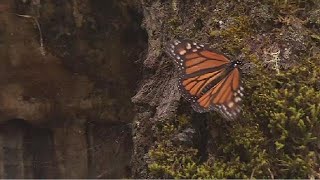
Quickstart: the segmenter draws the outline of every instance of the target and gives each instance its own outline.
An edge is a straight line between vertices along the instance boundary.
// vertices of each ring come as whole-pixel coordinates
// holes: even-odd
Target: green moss
[[[276,178],[307,178],[314,174],[318,168],[317,143],[319,143],[320,113],[320,93],[317,89],[318,77],[320,73],[319,62],[320,58],[309,58],[304,63],[278,75],[271,75],[263,69],[260,69],[259,76],[254,74],[246,78],[246,90],[249,95],[244,104],[243,116],[244,122],[235,122],[231,124],[231,127],[225,128],[219,124],[219,121],[209,121],[215,126],[222,128],[224,132],[217,137],[214,140],[215,152],[205,162],[201,162],[199,156],[195,147],[183,145],[177,146],[171,140],[178,133],[190,125],[190,119],[186,116],[181,116],[174,120],[168,121],[158,131],[164,133],[149,153],[151,160],[149,168],[150,172],[157,177],[192,178],[270,178],[273,176]],[[254,107],[249,105],[254,103]]]
[[[239,17],[234,17],[225,29],[219,30],[212,30],[209,35],[213,38],[218,38],[221,40],[219,41],[222,45],[222,47],[226,47],[226,51],[232,53],[241,49],[245,47],[245,45],[244,41],[249,37],[252,35],[252,31],[250,19],[248,16],[237,16]]]
[[[157,160],[149,165],[149,169],[153,175],[160,177],[164,175],[165,174],[170,177],[181,178],[194,178],[196,174],[197,170],[196,158],[197,151],[196,149],[179,147],[167,146],[158,145],[156,149],[149,151],[150,158],[151,156],[153,160]]]
[[[318,142],[319,134],[314,132],[319,128],[320,112],[320,93],[316,88],[320,69],[316,63],[320,59],[308,59],[300,66],[295,67],[288,72],[284,72],[278,75],[272,76],[266,74],[254,77],[247,82],[247,91],[251,96],[247,103],[255,104],[255,106],[247,109],[245,117],[261,124],[263,120],[267,127],[262,128],[267,139],[269,139],[265,147],[275,147],[269,152],[272,162],[272,167],[277,170],[281,177],[292,178],[306,178],[313,173],[313,169],[316,169],[314,150],[316,150],[315,145]]]
[[[255,1],[246,0],[240,2],[235,6],[230,6],[233,2],[217,1],[217,9],[223,9],[208,19],[213,22],[225,21],[222,27],[211,27],[205,32],[210,35],[210,42],[220,50],[234,55],[243,54],[247,62],[255,64],[255,70],[243,76],[245,92],[242,115],[238,121],[228,123],[220,117],[215,112],[208,114],[207,119],[210,131],[217,131],[210,136],[210,146],[206,147],[208,157],[203,159],[197,146],[184,144],[178,145],[174,140],[177,135],[193,125],[194,121],[200,121],[185,115],[181,115],[158,126],[156,132],[156,142],[149,152],[149,170],[154,177],[191,178],[305,178],[316,177],[320,166],[319,152],[320,136],[319,132],[320,126],[320,83],[319,79],[320,69],[320,53],[299,53],[299,62],[285,70],[281,69],[276,73],[265,68],[259,58],[263,52],[252,52],[251,38],[256,36],[263,27],[269,28],[269,26],[257,27],[257,21],[255,17],[264,18],[258,15],[254,17],[247,15]],[[298,8],[311,8],[310,4],[300,1],[277,1],[265,0],[262,9],[256,8],[255,12],[273,13],[262,22],[275,22],[279,15],[294,14]],[[283,29],[274,29],[260,45],[268,47],[274,43],[283,41],[282,35]],[[318,38],[313,37],[304,45],[311,49],[316,49],[313,40]],[[223,5],[234,8],[232,12],[224,11]],[[200,36],[194,31],[195,40]],[[179,30],[181,25],[174,24]],[[306,38],[311,35],[303,34]],[[200,16],[204,12],[200,11]]]

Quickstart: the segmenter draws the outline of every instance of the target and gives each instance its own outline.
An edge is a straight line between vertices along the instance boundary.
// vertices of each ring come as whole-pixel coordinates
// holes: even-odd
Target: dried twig
[[[43,41],[42,33],[40,25],[37,18],[33,16],[29,15],[18,14],[14,13],[16,15],[20,17],[28,18],[33,19],[37,26],[39,33],[39,37],[40,49],[39,47],[40,52],[44,57],[46,54]]]
[[[256,168],[253,168],[250,178],[251,179],[255,178],[254,177],[254,175]]]
[[[273,180],[274,178],[274,176],[271,170],[270,169],[269,167],[268,170],[270,174],[271,179]]]

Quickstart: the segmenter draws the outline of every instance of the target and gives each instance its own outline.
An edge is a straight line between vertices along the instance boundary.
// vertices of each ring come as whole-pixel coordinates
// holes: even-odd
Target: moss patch
[[[172,140],[175,136],[186,128],[188,123],[180,124],[186,119],[181,117],[173,121],[167,121],[165,125],[158,130],[161,137],[150,152],[151,163],[149,167],[150,171],[155,175],[161,177],[166,176],[178,178],[248,178],[252,177],[259,178],[307,178],[315,175],[319,166],[318,152],[320,120],[320,93],[317,88],[318,78],[320,71],[319,65],[314,62],[319,62],[320,58],[312,58],[305,61],[305,63],[286,72],[276,75],[271,78],[269,74],[261,68],[260,76],[254,75],[248,77],[246,82],[247,92],[250,96],[246,101],[244,106],[243,117],[240,122],[234,122],[228,127],[221,127],[219,122],[210,121],[214,126],[218,126],[222,128],[224,133],[217,136],[214,142],[214,151],[205,162],[201,162],[196,148],[191,146],[181,145],[177,146]],[[249,104],[255,104],[251,107]],[[216,119],[213,115],[212,119]]]
[[[207,146],[206,158],[199,152],[199,148],[193,144],[177,143],[174,140],[176,136],[192,126],[192,122],[200,121],[189,114],[190,109],[181,112],[176,118],[159,125],[155,134],[156,142],[149,152],[149,172],[155,177],[188,178],[308,178],[315,177],[319,178],[319,158],[320,98],[319,78],[320,72],[320,54],[316,47],[318,42],[316,35],[320,35],[315,29],[306,27],[308,23],[316,24],[317,20],[307,18],[310,14],[314,14],[317,9],[313,7],[314,1],[275,1],[267,0],[259,2],[248,1],[219,1],[211,7],[211,14],[201,10],[204,6],[190,7],[190,12],[196,12],[194,20],[201,19],[202,24],[208,24],[202,28],[191,28],[183,33],[188,37],[192,37],[196,40],[206,35],[210,37],[208,41],[217,49],[233,56],[242,55],[246,63],[254,64],[254,69],[244,73],[243,79],[246,93],[243,105],[242,117],[238,121],[232,122],[225,122],[213,112],[206,116],[209,131],[211,131]],[[278,61],[283,64],[291,64],[286,68],[279,66],[275,70],[266,68],[265,54],[275,46],[279,52]],[[188,27],[183,25],[184,21],[176,17],[168,20],[171,26],[168,31],[173,34],[180,33]],[[284,17],[296,19],[293,21],[286,21]],[[308,10],[304,13],[301,9]],[[194,11],[197,7],[200,11]]]

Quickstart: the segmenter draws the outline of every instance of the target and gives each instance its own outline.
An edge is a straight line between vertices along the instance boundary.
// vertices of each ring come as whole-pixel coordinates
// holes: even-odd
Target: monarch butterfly
[[[217,111],[225,118],[229,120],[233,120],[237,118],[241,110],[240,105],[243,95],[243,87],[241,86],[240,73],[238,66],[242,64],[242,62],[237,60],[235,61],[230,61],[227,57],[212,50],[206,45],[195,43],[189,40],[178,40],[176,39],[169,43],[166,48],[167,53],[173,57],[174,61],[178,68],[179,74],[179,88],[182,95],[185,99],[191,103],[194,110],[201,113],[213,110]]]

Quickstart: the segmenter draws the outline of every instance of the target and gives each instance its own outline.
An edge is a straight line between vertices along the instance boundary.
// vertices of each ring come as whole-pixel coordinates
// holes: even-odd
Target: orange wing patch
[[[204,80],[199,82],[190,90],[190,94],[193,95],[198,95],[196,94],[200,93],[201,88],[205,81]]]
[[[232,85],[232,89],[235,91],[238,89],[240,84],[239,85],[240,81],[237,79],[240,79],[240,74],[238,69],[234,69],[234,79],[236,80],[233,80]]]
[[[188,67],[192,66],[196,64],[198,64],[204,61],[205,60],[207,59],[203,57],[196,57],[198,58],[191,59],[186,61],[186,66]]]
[[[192,77],[194,78],[190,78],[183,81],[183,85],[185,86],[191,82],[197,79],[199,77]]]
[[[206,50],[202,51],[199,53],[207,58],[217,60],[219,60],[223,62],[227,62],[226,63],[230,61],[224,56],[213,52],[207,51],[209,50]]]
[[[191,89],[191,88],[195,86],[197,82],[194,81],[190,83],[185,87],[186,89],[186,90],[190,91]]]
[[[243,89],[240,84],[240,73],[237,67],[238,62],[232,62],[225,56],[211,50],[204,45],[199,44],[186,40],[173,40],[169,45],[168,43],[167,51],[174,59],[179,71],[179,88],[182,92],[182,96],[192,103],[194,110],[198,112],[205,112],[215,110],[227,119],[235,120],[240,111],[240,102],[243,95]]]
[[[216,103],[220,104],[224,104],[228,103],[229,97],[233,95],[232,87],[232,82],[234,78],[235,73],[234,69],[226,78],[223,82],[223,85],[216,96],[215,97],[213,102]]]
[[[197,53],[190,53],[192,54],[188,54],[184,57],[187,59],[191,59],[194,58],[199,57],[199,54]]]
[[[239,86],[240,78],[239,80],[240,76],[238,69],[233,69],[227,76],[208,91],[197,100],[198,106],[204,109],[208,109],[217,107],[216,109],[225,117],[229,119],[235,119],[239,113],[240,112],[240,108],[238,102],[241,101],[242,92],[241,91],[241,87]],[[236,89],[232,88],[236,87]]]
[[[219,70],[219,71],[198,76],[183,80],[182,82],[182,86],[183,84],[185,90],[187,90],[190,94],[195,96],[199,96],[203,89],[210,83],[220,76],[223,72],[223,70]]]
[[[224,64],[226,63],[222,63],[220,62],[207,60],[207,61],[201,63],[186,69],[186,73],[189,74],[190,74],[206,69],[217,67],[223,64]]]

